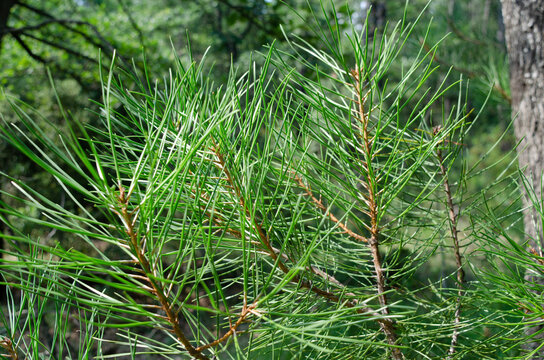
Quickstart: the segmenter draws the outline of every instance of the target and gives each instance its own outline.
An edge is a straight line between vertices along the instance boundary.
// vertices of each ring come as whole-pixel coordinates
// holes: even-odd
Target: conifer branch
[[[368,215],[370,219],[370,237],[368,241],[375,271],[378,298],[382,309],[381,311],[384,316],[390,315],[386,292],[386,281],[382,265],[379,247],[380,235],[380,230],[378,218],[378,193],[375,188],[376,180],[373,176],[372,161],[373,158],[372,147],[373,140],[370,135],[369,126],[369,115],[365,113],[364,107],[368,94],[363,95],[361,82],[362,74],[358,66],[350,72],[354,80],[353,86],[357,108],[355,112],[357,119],[360,123],[360,128],[362,137],[363,157],[362,164],[366,174],[366,179],[362,180],[363,186],[367,191],[365,195],[365,202],[368,208]],[[404,356],[398,347],[396,347],[398,340],[397,332],[393,321],[379,323],[389,344],[393,346],[391,354],[394,360],[404,359]]]
[[[246,319],[249,314],[257,307],[256,301],[248,307],[245,303],[238,319],[223,336],[208,344],[196,348],[197,351],[202,351],[212,347],[214,347],[225,341],[230,337],[235,334],[236,330]]]
[[[278,250],[272,246],[269,239],[261,225],[253,216],[252,220],[250,209],[246,206],[246,202],[239,188],[236,184],[226,163],[224,156],[219,149],[218,145],[214,143],[214,148],[211,150],[215,152],[217,159],[216,164],[221,171],[225,174],[227,182],[234,193],[247,219],[252,225],[259,235],[260,241],[257,245],[264,245],[264,251],[269,256],[278,264],[278,268],[287,275],[291,271],[282,258],[288,260],[288,256],[280,256]],[[340,303],[350,308],[356,308],[357,313],[365,314],[378,318],[376,321],[384,327],[390,327],[393,320],[386,318],[381,318],[382,316],[369,307],[361,307],[358,300],[354,299],[356,295],[352,293],[343,293],[349,297],[353,297],[352,299],[346,300],[331,292],[320,288],[314,285],[310,282],[301,278],[298,274],[291,278],[291,283],[296,283],[303,288],[305,288],[322,297],[334,303]],[[330,275],[326,274],[312,266],[308,266],[307,269],[316,275],[336,285],[345,290],[347,287]]]
[[[462,257],[460,254],[460,250],[457,227],[458,219],[454,206],[446,167],[444,165],[444,161],[441,149],[438,147],[437,154],[440,170],[443,180],[444,191],[446,196],[446,201],[447,205],[451,236],[452,237],[454,254],[457,270],[457,282],[458,294],[455,313],[454,328],[448,354],[449,359],[456,352],[456,348],[458,344],[460,319],[461,317],[461,300],[464,294],[464,272],[462,266]],[[436,126],[433,130],[433,135],[437,135],[441,130],[441,126]]]
[[[330,219],[332,221],[338,225],[343,231],[351,237],[359,241],[368,242],[368,239],[361,235],[356,233],[350,229],[344,224],[329,210],[325,206],[320,199],[317,199],[314,195],[309,186],[305,185],[301,177],[294,173],[294,179],[297,183],[306,193],[306,195],[310,197],[315,206],[324,212]]]
[[[221,171],[225,174],[227,182],[232,189],[240,206],[241,206],[243,215],[245,216],[247,221],[249,221],[257,232],[260,240],[267,252],[275,262],[277,262],[278,266],[284,273],[288,273],[289,271],[288,267],[283,262],[274,251],[267,234],[262,227],[251,214],[250,210],[246,204],[245,199],[235,181],[225,161],[223,154],[219,149],[217,144],[215,144],[212,150],[216,155],[217,159],[216,164]]]
[[[144,247],[138,238],[138,234],[135,230],[135,226],[137,219],[137,213],[133,212],[129,212],[128,207],[130,196],[125,193],[125,187],[119,186],[119,194],[117,198],[118,202],[118,209],[112,206],[111,209],[121,220],[125,227],[125,233],[129,236],[130,246],[134,253],[142,270],[145,275],[147,282],[153,287],[150,290],[156,297],[166,315],[164,319],[169,323],[172,328],[171,330],[182,344],[190,355],[199,360],[207,360],[209,359],[193,346],[183,332],[177,313],[174,309],[167,296],[161,283],[157,280],[150,263],[146,255]]]

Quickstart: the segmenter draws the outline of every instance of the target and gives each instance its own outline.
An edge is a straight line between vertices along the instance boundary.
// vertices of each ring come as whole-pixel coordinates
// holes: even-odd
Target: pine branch
[[[382,314],[386,316],[390,315],[386,292],[386,281],[381,261],[381,257],[379,248],[380,234],[380,229],[378,221],[378,202],[376,188],[375,190],[376,179],[373,175],[372,162],[373,155],[372,150],[372,141],[369,129],[369,114],[365,113],[364,106],[368,94],[362,95],[362,85],[361,80],[363,75],[359,67],[350,72],[354,80],[353,84],[357,107],[355,113],[360,124],[360,129],[362,133],[362,141],[363,153],[366,158],[362,160],[366,175],[366,179],[362,181],[364,187],[367,191],[365,198],[366,205],[368,206],[368,214],[370,218],[370,237],[368,241],[372,257],[375,272],[378,297],[382,310]],[[389,344],[393,346],[391,354],[394,360],[404,359],[404,356],[398,347],[396,347],[398,340],[397,332],[393,321],[380,323],[382,329]]]
[[[332,221],[338,225],[343,231],[351,237],[359,241],[368,242],[368,239],[361,235],[356,233],[350,229],[344,224],[329,210],[325,207],[321,200],[316,198],[309,187],[305,185],[300,176],[294,173],[294,179],[297,183],[306,193],[306,195],[310,197],[315,206],[324,212],[330,219]]]
[[[209,348],[214,347],[225,341],[230,337],[235,334],[237,328],[245,321],[247,317],[257,306],[256,301],[248,307],[245,303],[237,321],[230,327],[229,331],[220,338],[208,344],[196,348],[196,350],[200,352]]]
[[[152,291],[157,297],[157,299],[166,315],[166,319],[172,328],[172,331],[183,345],[190,355],[199,360],[207,360],[209,359],[193,346],[183,332],[178,316],[164,291],[162,284],[156,279],[144,249],[139,240],[138,235],[135,230],[135,226],[137,219],[137,212],[129,212],[128,207],[130,196],[127,196],[123,187],[119,185],[118,208],[111,207],[111,211],[115,213],[124,224],[126,233],[129,237],[130,242],[130,246],[135,255],[148,283],[152,286]]]
[[[446,167],[444,165],[444,160],[440,147],[437,151],[437,157],[439,162],[440,172],[443,179],[444,191],[446,198],[450,227],[450,231],[453,242],[453,247],[457,270],[457,282],[458,294],[456,308],[455,312],[454,329],[448,354],[450,359],[454,353],[455,354],[459,336],[459,329],[461,314],[461,300],[464,294],[464,272],[462,266],[462,258],[460,254],[460,250],[457,226],[458,220],[458,216],[455,211],[448,176]],[[437,135],[441,130],[442,127],[438,126],[433,129],[433,135]]]
[[[262,245],[264,245],[265,249],[275,262],[277,262],[279,268],[285,273],[289,272],[288,268],[282,261],[274,251],[270,243],[269,238],[262,227],[251,214],[249,207],[246,204],[245,199],[241,193],[240,189],[236,184],[230,171],[226,164],[223,154],[219,149],[218,145],[214,143],[214,147],[211,149],[215,154],[217,158],[216,164],[221,171],[225,174],[226,180],[232,189],[242,209],[242,211],[247,220],[253,223],[253,227],[257,232]]]
[[[278,250],[271,246],[268,236],[262,228],[261,224],[253,217],[252,220],[250,209],[246,206],[246,202],[234,180],[226,164],[224,156],[220,151],[218,145],[215,143],[213,150],[217,158],[216,164],[221,171],[225,174],[229,187],[234,193],[248,221],[252,222],[252,225],[259,235],[260,241],[257,245],[264,246],[265,253],[269,256],[278,264],[278,268],[287,275],[291,271],[282,258],[288,260],[287,256],[280,256]],[[383,317],[370,308],[366,307],[361,307],[359,303],[356,299],[346,300],[331,292],[322,289],[303,279],[298,275],[291,277],[291,282],[297,284],[334,303],[341,303],[350,308],[356,308],[357,313],[365,314],[378,318],[376,321],[384,327],[389,328],[393,320]],[[348,288],[332,276],[326,274],[310,265],[307,269],[316,275],[335,284],[344,290]],[[344,295],[355,297],[357,296],[351,292]]]
[[[220,228],[218,231],[225,231],[238,239],[242,237],[241,231],[231,228],[225,228],[226,220],[216,213],[202,205],[201,210],[205,212],[210,218],[213,223]],[[348,297],[356,297],[356,295],[346,291],[346,286],[339,281],[333,276],[326,273],[313,266],[309,265],[307,270],[329,282],[334,284],[342,290],[342,293]],[[333,221],[337,222],[342,229],[347,229],[347,233],[357,239],[363,241],[367,241],[364,237],[350,230],[343,224],[331,213],[330,216]],[[295,179],[303,189],[305,189],[313,199],[314,201],[318,200],[312,194],[310,189],[306,187],[299,176],[295,174]],[[271,249],[276,255],[281,257],[285,261],[292,261],[285,252],[280,254],[280,250],[271,246]],[[205,193],[201,192],[200,197],[207,203],[210,199]],[[348,307],[355,307],[358,305],[356,301],[352,301],[347,304]],[[261,246],[263,243],[256,241],[250,241],[254,245]],[[266,251],[263,253],[269,255],[269,252]],[[197,194],[193,188],[193,194]],[[332,294],[328,294],[328,298],[330,298]],[[229,185],[230,190],[234,188]],[[321,207],[319,208],[323,210],[327,210]],[[371,311],[371,308],[366,310]],[[194,196],[193,199],[197,199]],[[379,314],[374,314],[375,316]]]

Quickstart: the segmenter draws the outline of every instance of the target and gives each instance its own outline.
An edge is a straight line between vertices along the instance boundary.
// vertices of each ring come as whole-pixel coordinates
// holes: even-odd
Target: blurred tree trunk
[[[7,33],[7,29],[9,16],[14,5],[16,4],[17,0],[1,0],[0,3],[0,52],[2,48],[2,41],[4,37]],[[4,234],[7,234],[8,229],[6,225],[0,220],[0,251],[4,250]],[[5,300],[5,286],[0,285],[0,304]],[[2,253],[0,253],[0,262],[3,256]]]
[[[514,126],[516,137],[522,141],[518,150],[520,167],[525,169],[525,174],[535,188],[536,198],[540,201],[542,193],[541,189],[542,173],[544,169],[544,41],[544,0],[501,0],[507,47],[510,66],[510,81],[512,104],[512,114],[515,118]],[[541,218],[526,195],[524,201],[524,225],[526,234],[531,244],[541,255],[544,247]],[[544,338],[543,333],[534,337],[528,348],[532,350],[540,346]],[[528,273],[526,277],[529,281],[544,284],[544,280],[541,275]],[[544,326],[535,326],[528,329],[530,334],[543,330]],[[544,359],[544,349],[540,349],[532,359]]]
[[[371,27],[370,35],[373,36],[375,29],[383,29],[387,21],[387,11],[386,4],[384,0],[374,0],[369,4],[371,4],[370,23],[370,29]]]
[[[4,0],[0,1],[0,49],[1,51],[2,44],[2,40],[4,36],[7,32],[7,24],[12,7],[16,4],[17,0]]]
[[[484,4],[483,14],[482,19],[482,25],[481,29],[483,36],[487,35],[489,20],[491,4],[491,0],[486,0]]]

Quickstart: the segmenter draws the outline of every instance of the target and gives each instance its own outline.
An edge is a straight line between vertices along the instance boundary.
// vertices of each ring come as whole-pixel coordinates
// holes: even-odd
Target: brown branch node
[[[294,181],[298,184],[300,188],[304,190],[306,194],[312,201],[318,209],[322,210],[329,219],[338,225],[338,227],[342,229],[344,233],[348,234],[350,236],[359,241],[368,242],[367,238],[351,230],[343,223],[329,210],[325,206],[322,202],[321,197],[318,200],[313,193],[310,187],[305,185],[301,177],[292,171]]]
[[[19,357],[16,350],[14,345],[10,338],[6,337],[4,337],[0,339],[0,348],[4,348],[3,349],[8,352],[5,354],[0,354],[0,356],[5,357],[12,360],[19,360]]]
[[[235,334],[237,329],[246,319],[249,314],[257,307],[257,303],[255,302],[248,307],[245,304],[242,310],[237,321],[233,325],[229,318],[230,328],[223,336],[208,344],[196,348],[197,351],[202,351],[212,347],[214,347],[225,341],[230,337]]]

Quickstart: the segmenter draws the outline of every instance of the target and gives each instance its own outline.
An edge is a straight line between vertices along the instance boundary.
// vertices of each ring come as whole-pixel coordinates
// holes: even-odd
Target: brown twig
[[[0,339],[0,348],[6,349],[7,353],[8,354],[0,354],[0,356],[5,357],[12,360],[19,360],[19,357],[12,341],[8,337],[4,337]]]
[[[257,232],[260,240],[273,260],[277,263],[278,267],[285,273],[289,272],[288,268],[274,251],[270,243],[268,236],[262,227],[251,214],[249,209],[246,205],[245,200],[238,186],[237,186],[231,173],[227,166],[223,155],[216,144],[214,144],[214,148],[210,149],[216,154],[217,160],[215,163],[218,168],[225,174],[226,180],[234,192],[238,202],[247,220],[253,223],[253,226]]]
[[[370,218],[370,237],[368,241],[373,261],[376,278],[377,292],[379,301],[382,308],[382,314],[387,317],[390,313],[386,293],[386,281],[381,261],[381,257],[379,248],[380,234],[380,229],[378,221],[378,193],[375,188],[376,178],[373,178],[372,159],[373,158],[372,147],[373,140],[370,135],[368,127],[369,123],[369,116],[365,112],[364,107],[368,93],[363,96],[361,79],[362,75],[358,67],[350,72],[354,80],[354,86],[355,102],[357,106],[355,113],[357,119],[361,125],[363,154],[366,158],[361,161],[366,174],[366,179],[361,181],[363,186],[368,192],[364,195],[365,201],[368,208],[368,215]],[[389,344],[393,346],[391,354],[394,360],[404,359],[404,356],[397,346],[398,339],[394,321],[381,323],[380,324],[383,331]]]
[[[494,88],[501,96],[504,99],[510,104],[512,103],[512,99],[511,97],[507,92],[499,83],[495,83],[493,86],[493,90]]]
[[[214,143],[214,148],[210,149],[216,154],[217,160],[215,164],[226,176],[225,180],[229,185],[237,199],[247,220],[251,222],[259,237],[259,241],[257,245],[261,246],[263,251],[278,264],[278,268],[287,275],[291,271],[284,261],[289,261],[288,257],[284,254],[280,255],[279,251],[272,246],[268,237],[261,225],[254,217],[252,219],[250,211],[241,192],[233,178],[222,153],[219,149],[218,145]],[[379,318],[382,316],[369,307],[361,307],[361,304],[355,299],[356,295],[345,291],[347,287],[330,275],[326,274],[312,266],[308,266],[307,269],[323,279],[340,287],[343,291],[344,298],[341,297],[329,291],[322,289],[303,279],[298,275],[293,276],[290,281],[332,302],[339,303],[343,303],[346,307],[355,308],[357,313],[373,316],[378,318],[376,321],[383,327],[391,328],[393,321],[388,318]]]
[[[221,337],[210,343],[196,348],[197,351],[202,351],[209,348],[214,347],[221,343],[225,341],[231,336],[235,334],[237,328],[245,321],[247,317],[257,306],[256,301],[252,305],[248,306],[244,305],[242,310],[237,321],[231,326],[228,332]]]
[[[457,226],[458,220],[458,216],[455,211],[454,205],[448,178],[447,170],[444,165],[444,161],[440,147],[437,151],[437,156],[439,163],[440,170],[443,180],[444,190],[446,197],[450,227],[451,236],[453,241],[454,254],[457,270],[457,281],[458,295],[455,313],[454,328],[450,345],[450,348],[448,352],[449,358],[455,353],[458,342],[461,313],[461,300],[464,294],[464,272],[462,266],[462,257],[460,254],[460,250]],[[436,126],[433,130],[433,135],[437,135],[441,130],[441,126]]]
[[[162,284],[157,281],[144,249],[139,240],[135,227],[137,216],[134,212],[128,212],[129,196],[126,195],[124,187],[120,186],[119,189],[120,194],[117,198],[118,202],[118,208],[112,207],[111,210],[120,218],[124,225],[126,234],[128,235],[131,247],[145,276],[147,281],[153,288],[149,290],[156,295],[157,299],[166,315],[165,318],[171,326],[171,330],[183,345],[190,355],[199,360],[208,360],[208,357],[205,356],[193,346],[184,334],[177,314],[164,291]]]
[[[301,177],[294,173],[294,179],[297,183],[306,193],[312,200],[316,207],[323,211],[327,216],[343,230],[347,234],[355,239],[359,241],[368,242],[368,239],[361,235],[356,233],[350,229],[344,224],[329,210],[325,207],[321,200],[316,198],[312,192],[309,186],[306,186],[302,180]]]
[[[530,253],[534,255],[534,256],[538,258],[536,259],[540,265],[544,265],[544,260],[542,258],[542,254],[539,254],[535,248],[533,247],[532,246],[529,250]]]

